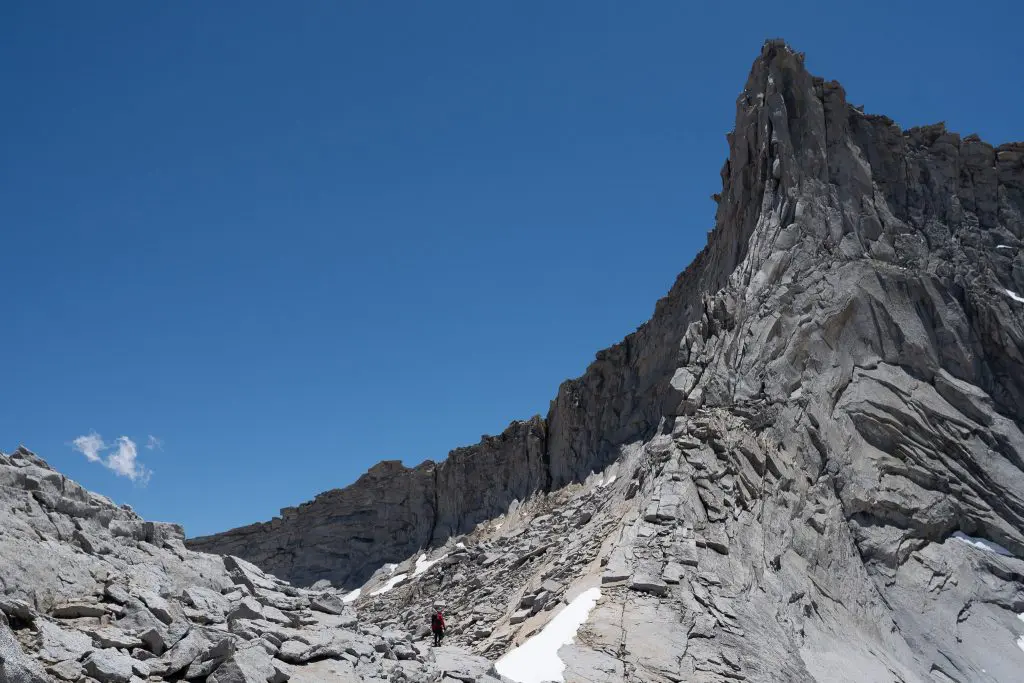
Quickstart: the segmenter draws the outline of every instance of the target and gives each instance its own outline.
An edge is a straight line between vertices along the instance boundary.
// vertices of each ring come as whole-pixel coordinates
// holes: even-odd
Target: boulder
[[[7,683],[49,683],[49,678],[39,663],[25,654],[9,627],[7,617],[0,615],[0,681]]]
[[[260,645],[252,645],[238,649],[207,678],[208,683],[283,683],[291,678],[279,666],[275,664],[274,660]]]
[[[211,643],[199,630],[194,628],[178,642],[157,659],[149,660],[152,675],[167,677],[171,676],[187,668],[205,652],[211,647]]]
[[[100,649],[90,652],[82,662],[82,667],[87,674],[101,683],[129,683],[133,676],[133,662],[132,658],[112,649]]]
[[[337,595],[330,593],[323,593],[310,599],[310,607],[315,610],[329,614],[340,615],[350,608]]]
[[[668,592],[668,586],[665,581],[654,577],[642,575],[636,575],[630,580],[629,587],[635,591],[647,593],[658,596],[665,596]]]

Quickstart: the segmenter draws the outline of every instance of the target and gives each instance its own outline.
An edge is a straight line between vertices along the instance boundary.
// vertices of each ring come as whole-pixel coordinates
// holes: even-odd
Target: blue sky
[[[1024,137],[1019,2],[931,3],[890,2],[828,3],[370,2],[8,2],[0,3],[0,212],[4,285],[1,340],[0,449],[26,444],[68,475],[153,519],[181,521],[192,536],[265,519],[328,488],[348,484],[377,459],[436,460],[517,418],[545,412],[562,379],[580,374],[596,352],[638,327],[707,238],[736,98],[764,38],[782,36],[807,54],[810,70],[845,84],[850,100],[909,126],[946,120],[951,128],[998,143]]]

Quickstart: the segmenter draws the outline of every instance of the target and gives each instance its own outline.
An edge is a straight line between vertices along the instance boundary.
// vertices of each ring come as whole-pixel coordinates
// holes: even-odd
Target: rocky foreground
[[[335,591],[295,588],[239,558],[203,554],[186,549],[180,526],[143,521],[127,506],[120,507],[61,475],[22,447],[10,455],[0,456],[0,683],[42,683],[52,681],[116,683],[187,680],[214,683],[322,683],[328,681],[496,681],[490,661],[453,647],[429,648],[405,630],[383,629],[362,619]]]
[[[850,105],[841,86],[809,74],[802,56],[778,41],[766,43],[740,96],[709,244],[679,278],[648,323],[598,357],[583,377],[564,383],[547,416],[512,424],[503,434],[414,469],[384,462],[347,489],[329,491],[269,522],[189,541],[192,548],[237,554],[300,584],[326,579],[360,594],[353,604],[379,622],[414,630],[425,604],[441,595],[453,610],[453,641],[493,658],[524,642],[584,589],[599,585],[603,595],[562,656],[566,681],[1020,681],[1024,665],[1024,407],[1024,143],[991,145],[938,124],[903,130],[891,120]]]

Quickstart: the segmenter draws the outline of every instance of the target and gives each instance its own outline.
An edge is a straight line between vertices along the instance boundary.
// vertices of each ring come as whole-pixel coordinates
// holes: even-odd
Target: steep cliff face
[[[892,121],[848,105],[841,87],[810,75],[801,55],[770,41],[755,62],[738,104],[715,225],[707,246],[657,305],[652,319],[618,345],[601,352],[582,377],[563,383],[546,419],[512,424],[502,435],[410,470],[391,462],[377,466],[349,488],[326,493],[270,522],[188,541],[193,548],[239,555],[302,585],[323,578],[354,588],[379,567],[503,513],[512,501],[561,488],[617,461],[622,470],[615,528],[604,547],[606,596],[569,661],[579,680],[729,679],[739,671],[749,680],[828,680],[829,662],[854,663],[864,672],[858,680],[1007,680],[1016,657],[1011,622],[1024,608],[1024,563],[1011,557],[982,553],[950,537],[957,532],[982,537],[1024,557],[1024,396],[1024,144],[991,145],[932,126],[903,131]],[[624,624],[657,624],[658,635],[681,645],[659,654],[639,641],[647,631]],[[498,629],[478,646],[492,653],[515,641],[516,629]],[[633,586],[649,585],[671,566],[676,581],[638,598]]]
[[[584,378],[563,387],[548,422],[552,489],[465,538],[466,551],[438,550],[456,569],[414,576],[394,591],[360,600],[359,608],[381,622],[404,620],[403,610],[443,594],[469,624],[453,637],[493,657],[519,645],[579,591],[599,584],[602,595],[572,644],[559,650],[567,681],[1018,681],[1024,668],[1024,444],[1020,395],[1024,381],[1024,298],[1021,294],[1024,144],[994,146],[932,126],[902,131],[890,120],[849,106],[840,87],[809,75],[800,56],[778,42],[767,43],[739,99],[715,230],[708,248],[677,283],[650,323],[599,359]],[[556,488],[591,464],[604,465],[606,449],[615,459],[597,482]]]
[[[538,417],[528,421],[512,423],[500,436],[486,438],[475,446],[453,450],[443,463],[426,462],[414,468],[406,468],[398,461],[379,462],[351,486],[322,493],[311,502],[281,510],[281,517],[211,536],[188,540],[188,546],[196,550],[241,556],[279,576],[305,586],[325,578],[339,586],[357,587],[384,563],[400,561],[418,549],[471,529],[479,522],[501,514],[512,503],[546,487],[549,476],[546,461],[546,422]]]
[[[566,680],[595,682],[1019,681],[1024,660],[1024,143],[993,146],[935,125],[907,130],[848,105],[841,87],[808,74],[801,55],[774,40],[764,45],[740,97],[710,242],[660,302],[651,321],[599,356],[582,377],[562,385],[547,417],[514,423],[501,435],[411,469],[393,461],[378,464],[348,488],[330,491],[270,522],[186,542],[193,548],[237,555],[303,585],[327,578],[356,592],[295,588],[238,559],[191,552],[174,525],[152,524],[67,480],[23,448],[0,462],[0,680],[183,680],[433,680],[496,681],[505,667],[456,649],[418,647],[428,609],[440,599],[448,603],[450,641],[493,659],[514,650],[581,595],[601,594],[571,644],[556,651]]]
[[[737,104],[737,122],[723,176],[718,228],[755,223],[724,288],[707,292],[702,313],[684,332],[660,434],[647,441],[633,475],[639,492],[605,558],[606,595],[569,658],[579,680],[865,680],[1015,681],[1024,663],[1019,613],[1024,612],[1024,439],[1021,433],[1024,343],[1024,301],[1020,295],[1024,144],[991,147],[972,136],[963,139],[939,125],[902,131],[890,120],[847,105],[842,88],[809,75],[800,56],[777,42],[766,45]],[[641,637],[655,633],[671,646],[646,648]],[[637,599],[636,590],[655,585],[659,595]]]

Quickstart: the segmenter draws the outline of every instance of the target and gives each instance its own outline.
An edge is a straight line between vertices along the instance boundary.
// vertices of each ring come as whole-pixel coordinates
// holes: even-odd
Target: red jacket
[[[444,630],[446,627],[444,618],[442,613],[439,611],[432,615],[431,620],[431,627],[433,631]]]

